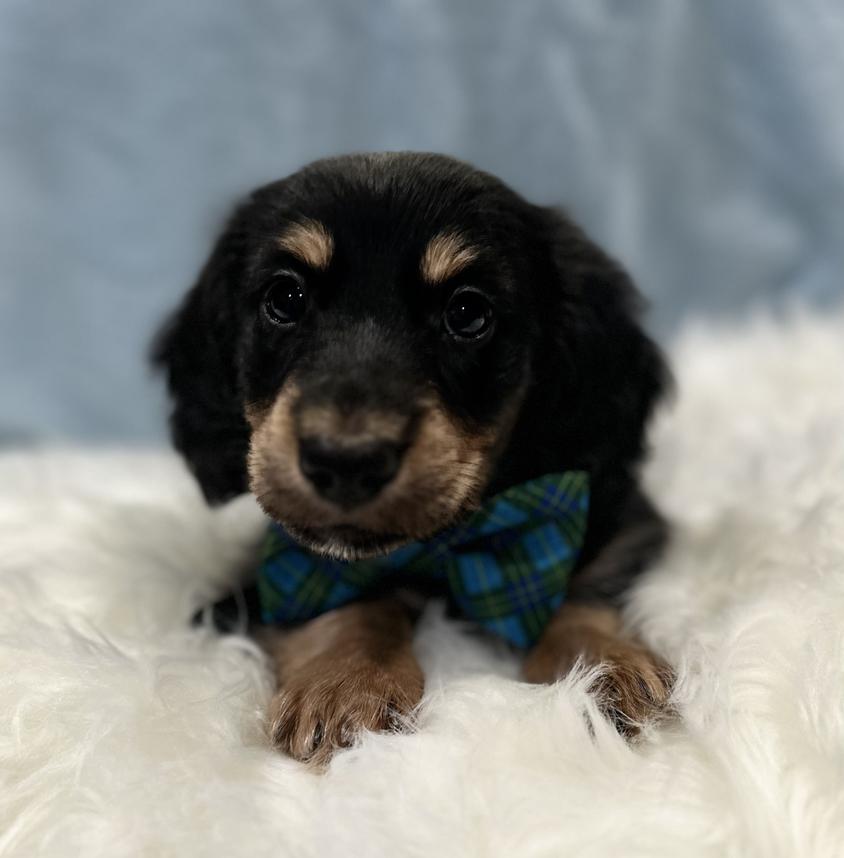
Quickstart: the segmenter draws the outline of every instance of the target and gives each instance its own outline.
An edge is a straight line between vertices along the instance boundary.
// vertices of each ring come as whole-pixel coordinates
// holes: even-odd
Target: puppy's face
[[[389,156],[359,164],[357,176],[346,164],[323,165],[309,174],[307,193],[297,193],[300,177],[264,193],[259,205],[276,211],[257,236],[241,286],[244,309],[241,318],[244,411],[251,429],[248,463],[250,487],[266,511],[293,535],[315,549],[343,557],[377,551],[432,534],[477,505],[513,423],[529,375],[535,313],[523,255],[494,231],[507,231],[506,213],[477,212],[485,197],[478,188],[462,192],[437,171],[407,170],[396,182]]]
[[[558,413],[568,391],[571,411],[578,410],[576,303],[578,290],[566,289],[556,269],[560,221],[529,205],[495,179],[438,155],[353,156],[318,163],[257,192],[235,215],[184,308],[159,342],[158,359],[168,366],[177,405],[173,420],[175,436],[211,499],[241,490],[243,476],[267,513],[313,550],[344,558],[367,556],[435,533],[473,509],[491,486],[558,467],[563,451],[549,452],[548,428],[530,427],[531,421],[547,420],[560,441],[573,416]],[[573,270],[590,266],[587,241],[568,225]],[[509,452],[515,438],[537,448]],[[587,450],[567,450],[571,462]],[[601,255],[603,269],[620,276]]]

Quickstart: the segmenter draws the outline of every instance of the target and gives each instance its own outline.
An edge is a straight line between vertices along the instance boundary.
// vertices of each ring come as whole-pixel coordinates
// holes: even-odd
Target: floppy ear
[[[550,267],[540,279],[540,307],[555,308],[548,316],[554,324],[546,325],[541,388],[550,414],[554,416],[558,441],[577,454],[594,474],[627,474],[644,453],[647,422],[657,402],[670,383],[670,376],[659,349],[642,328],[639,320],[643,301],[628,275],[560,212],[554,209],[539,209],[540,229]]]
[[[220,239],[195,284],[179,308],[158,334],[152,348],[152,361],[165,372],[173,404],[170,420],[171,435],[176,448],[182,453],[209,503],[218,504],[248,490],[246,460],[249,441],[249,429],[243,413],[237,359],[238,313],[233,300],[238,291],[233,287],[243,269],[242,240],[231,226]]]

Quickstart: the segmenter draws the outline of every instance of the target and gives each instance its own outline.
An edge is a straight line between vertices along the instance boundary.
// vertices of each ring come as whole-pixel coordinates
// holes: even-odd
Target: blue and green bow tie
[[[411,543],[381,557],[349,562],[319,557],[300,547],[279,525],[271,524],[258,573],[257,591],[263,623],[288,623],[306,620],[362,597],[399,572],[445,582],[459,610],[466,617],[522,648],[534,643],[564,598],[566,587],[585,539],[589,501],[589,477],[585,471],[569,471],[542,477],[511,488],[490,499],[465,522],[426,541]]]

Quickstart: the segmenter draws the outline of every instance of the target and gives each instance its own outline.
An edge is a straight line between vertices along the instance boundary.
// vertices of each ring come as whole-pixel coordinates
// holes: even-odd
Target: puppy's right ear
[[[248,490],[246,460],[249,441],[249,428],[244,416],[238,371],[237,347],[239,314],[235,305],[236,285],[244,269],[244,240],[231,225],[219,240],[197,281],[179,308],[158,334],[152,346],[152,362],[165,372],[173,404],[170,420],[171,435],[176,448],[182,453],[209,503],[218,504]]]

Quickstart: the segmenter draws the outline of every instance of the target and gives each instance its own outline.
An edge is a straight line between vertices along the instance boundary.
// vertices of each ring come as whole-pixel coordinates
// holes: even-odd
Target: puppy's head
[[[317,162],[286,179],[258,190],[235,212],[193,289],[157,341],[154,359],[166,369],[175,405],[171,421],[174,439],[212,503],[251,489],[267,513],[310,548],[339,557],[361,557],[427,536],[457,521],[489,492],[549,471],[582,466],[595,473],[626,470],[641,453],[643,425],[663,379],[660,357],[634,321],[635,294],[626,276],[559,213],[530,205],[496,179],[451,159],[432,154],[357,155]]]

